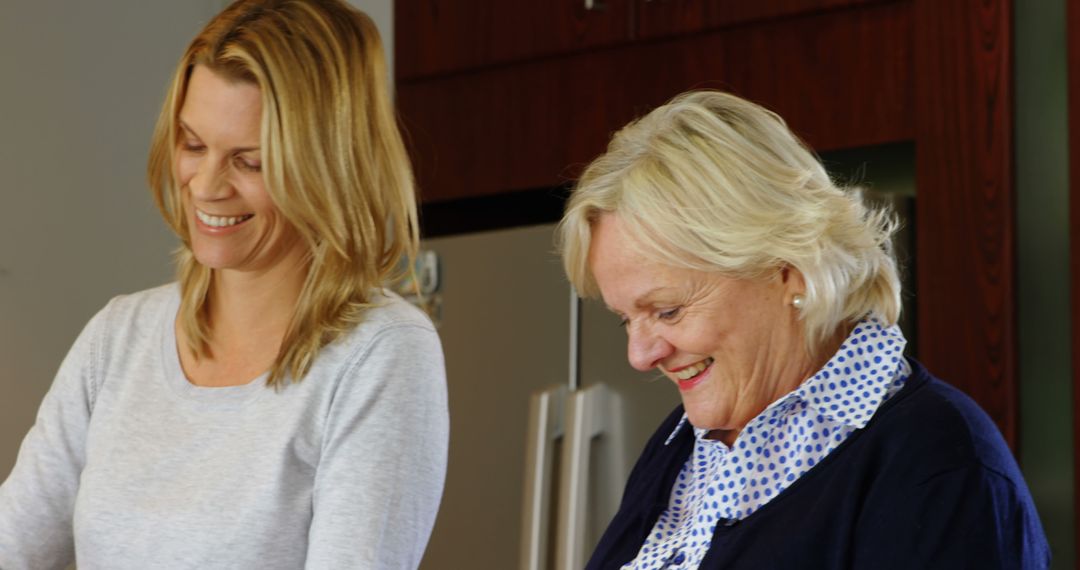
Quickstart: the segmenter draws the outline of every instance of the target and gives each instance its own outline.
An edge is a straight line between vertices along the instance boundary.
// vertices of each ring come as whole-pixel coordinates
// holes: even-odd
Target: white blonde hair
[[[764,278],[787,266],[799,270],[806,284],[805,301],[800,312],[811,351],[838,331],[842,324],[872,315],[890,325],[897,321],[901,309],[899,277],[890,239],[898,224],[888,211],[866,206],[858,188],[842,188],[834,184],[815,155],[795,136],[777,114],[732,95],[714,91],[690,91],[616,132],[604,154],[588,165],[571,196],[556,235],[570,282],[586,297],[599,294],[588,264],[591,233],[598,218],[605,213],[618,214],[640,251],[650,259],[669,265],[748,279]]]

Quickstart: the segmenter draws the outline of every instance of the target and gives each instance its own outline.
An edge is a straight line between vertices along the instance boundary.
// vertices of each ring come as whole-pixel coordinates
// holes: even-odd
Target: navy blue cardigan
[[[1011,569],[1048,568],[1050,557],[1049,548],[1026,484],[1008,447],[993,422],[969,397],[930,375],[920,363],[911,360],[913,371],[904,388],[880,408],[866,427],[853,435],[791,486],[751,516],[732,525],[717,525],[710,548],[699,568],[716,569],[862,568],[869,569]],[[693,429],[687,424],[667,447],[664,443],[684,413],[681,405],[668,417],[649,441],[628,480],[620,509],[606,531],[587,566],[589,570],[614,570],[633,559],[667,503],[676,477],[694,447]]]

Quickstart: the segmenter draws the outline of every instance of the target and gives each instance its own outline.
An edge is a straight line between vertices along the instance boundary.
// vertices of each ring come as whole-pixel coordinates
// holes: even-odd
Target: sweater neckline
[[[164,316],[160,321],[162,325],[160,333],[162,368],[165,372],[164,379],[171,392],[182,399],[203,405],[214,405],[228,407],[236,407],[259,397],[264,393],[273,391],[265,385],[270,372],[265,372],[247,383],[233,386],[215,387],[199,386],[191,383],[184,373],[179,358],[179,351],[175,329],[180,303],[179,285],[177,284],[165,309]]]

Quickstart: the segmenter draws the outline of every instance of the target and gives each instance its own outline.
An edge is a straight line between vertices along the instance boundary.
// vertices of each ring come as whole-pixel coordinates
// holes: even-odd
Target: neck
[[[758,376],[762,378],[776,378],[783,379],[770,389],[767,396],[759,400],[762,404],[760,408],[756,407],[745,414],[740,426],[736,429],[715,429],[708,432],[706,438],[721,441],[729,446],[733,446],[745,425],[764,410],[766,406],[798,388],[806,380],[822,368],[835,355],[854,327],[854,323],[843,323],[833,335],[817,346],[813,352],[807,351],[805,339],[802,335],[797,336],[795,343],[789,345],[789,349],[781,352],[789,354],[797,354],[802,356],[789,359],[785,358],[782,362],[785,369]]]
[[[209,293],[209,318],[213,345],[231,345],[241,338],[264,343],[271,339],[278,345],[284,335],[295,310],[306,277],[306,263],[299,253],[285,258],[266,269],[251,271],[214,270]]]
[[[828,361],[836,354],[855,326],[854,322],[846,322],[841,324],[834,334],[816,347],[816,351],[810,356],[809,360],[811,364],[803,377],[804,380],[823,368]],[[803,381],[800,381],[793,389],[798,387]]]

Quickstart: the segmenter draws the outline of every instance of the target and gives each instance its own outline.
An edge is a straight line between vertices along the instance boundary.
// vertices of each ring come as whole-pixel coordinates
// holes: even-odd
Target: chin
[[[200,264],[209,269],[227,269],[234,265],[234,261],[230,259],[228,255],[223,255],[218,252],[210,252],[195,250],[193,253],[195,260]]]
[[[689,393],[683,393],[681,398],[685,412],[689,420],[695,427],[713,429],[722,426],[724,422],[727,418],[718,407],[715,402],[701,394]]]
[[[201,236],[196,236],[190,247],[194,258],[200,264],[210,269],[226,269],[234,267],[243,260],[234,244],[220,243],[220,240],[205,239]]]
[[[699,410],[688,406],[685,408],[688,419],[693,426],[697,428],[710,430],[715,429],[720,429],[724,422],[720,420],[714,412]]]

